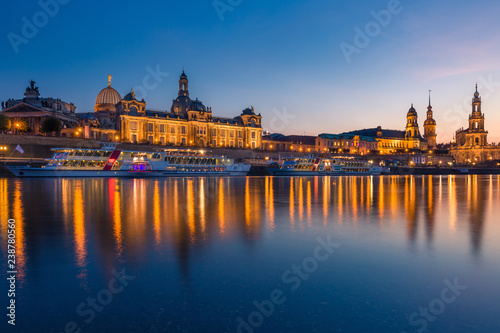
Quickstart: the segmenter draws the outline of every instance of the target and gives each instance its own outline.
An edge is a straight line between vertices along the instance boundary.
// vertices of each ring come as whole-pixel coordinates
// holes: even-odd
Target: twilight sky
[[[129,1],[59,0],[57,9],[53,6],[56,0],[26,1],[5,3],[0,27],[0,99],[21,98],[30,78],[37,82],[43,97],[52,97],[75,103],[78,112],[92,111],[97,93],[107,85],[107,74],[113,74],[112,86],[123,96],[134,87],[139,97],[145,97],[149,109],[166,110],[177,95],[179,75],[185,65],[192,99],[198,97],[218,116],[234,117],[251,104],[263,117],[264,127],[272,132],[313,135],[380,126],[392,129],[404,129],[406,113],[413,102],[418,112],[421,131],[431,89],[439,142],[448,142],[457,128],[466,126],[476,81],[479,85],[490,142],[500,142],[500,26],[498,22],[500,2],[492,0],[438,0],[434,1],[402,0],[339,1],[335,0],[241,0]],[[26,29],[25,22],[38,24],[37,31]],[[45,2],[52,16],[42,14]],[[151,75],[158,69],[161,74]]]

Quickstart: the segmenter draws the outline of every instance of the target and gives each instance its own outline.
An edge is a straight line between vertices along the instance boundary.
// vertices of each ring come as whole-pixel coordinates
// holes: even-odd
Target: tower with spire
[[[469,132],[474,133],[481,133],[486,131],[484,125],[485,119],[484,115],[481,109],[482,105],[482,101],[480,95],[478,91],[478,86],[476,83],[476,91],[473,98],[472,103],[472,112],[469,118]]]
[[[437,136],[436,131],[436,122],[433,117],[433,111],[431,103],[431,92],[429,89],[429,105],[427,109],[427,118],[424,123],[424,139],[427,141],[429,150],[430,149],[435,149],[437,145],[436,140]]]
[[[189,81],[184,69],[183,67],[183,71],[180,77],[179,82],[179,89],[178,96],[175,100],[174,98],[171,109],[171,112],[177,115],[186,115],[189,108],[192,102],[189,96],[189,88],[188,90]]]

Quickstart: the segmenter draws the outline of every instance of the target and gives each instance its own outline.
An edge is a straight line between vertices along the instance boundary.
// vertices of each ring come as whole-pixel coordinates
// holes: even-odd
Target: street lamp
[[[6,159],[5,158],[5,154],[8,148],[6,146],[2,146],[1,145],[0,150],[2,156],[2,160]]]

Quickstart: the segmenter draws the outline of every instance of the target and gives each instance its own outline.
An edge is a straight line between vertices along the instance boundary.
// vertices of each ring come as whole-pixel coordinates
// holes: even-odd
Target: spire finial
[[[112,75],[108,74],[108,87],[112,87],[111,86]]]
[[[478,92],[478,83],[476,81],[476,92]]]
[[[429,106],[431,106],[431,94],[432,90],[429,90]]]

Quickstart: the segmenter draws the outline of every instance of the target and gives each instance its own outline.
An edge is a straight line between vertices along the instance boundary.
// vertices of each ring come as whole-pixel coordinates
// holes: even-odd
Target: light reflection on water
[[[152,283],[140,282],[140,295],[149,295],[152,304],[165,301],[153,291],[160,287],[153,282],[167,273],[171,288],[202,288],[213,279],[237,279],[247,273],[244,266],[229,267],[224,262],[252,260],[249,265],[258,270],[250,275],[259,280],[276,266],[285,269],[289,260],[307,254],[294,249],[295,244],[307,243],[319,235],[333,233],[350,247],[371,250],[397,251],[419,256],[429,255],[422,265],[429,265],[437,257],[447,265],[477,269],[477,261],[498,265],[500,230],[500,176],[386,176],[382,177],[211,178],[133,179],[0,179],[0,204],[2,260],[6,253],[8,217],[16,220],[17,265],[19,286],[27,310],[40,305],[35,299],[39,289],[52,293],[51,287],[43,285],[57,272],[59,282],[68,287],[69,294],[58,299],[62,318],[74,316],[74,295],[84,296],[91,290],[98,288],[115,267],[127,266]],[[163,314],[165,319],[183,324],[186,331],[190,330],[187,320]],[[239,304],[227,299],[227,308],[244,307],[252,301]],[[212,299],[225,298],[216,290],[206,291]],[[270,291],[279,277],[262,282]],[[246,294],[259,294],[260,290],[246,286]],[[285,248],[290,248],[290,257],[278,255]],[[200,313],[184,309],[186,318]],[[214,277],[209,265],[218,267],[218,276]],[[408,301],[409,308],[422,305]],[[36,313],[47,315],[42,308],[37,308]],[[327,322],[317,317],[319,327]],[[407,313],[403,313],[400,318],[403,324]],[[447,276],[438,275],[438,283]],[[213,320],[221,325],[225,320]],[[210,318],[201,320],[210,323]],[[118,324],[112,320],[108,324]]]

